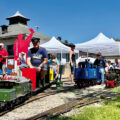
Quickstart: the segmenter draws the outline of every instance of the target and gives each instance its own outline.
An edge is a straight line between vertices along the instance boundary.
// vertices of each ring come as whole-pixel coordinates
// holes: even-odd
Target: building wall
[[[4,44],[4,48],[7,49],[9,56],[14,56],[13,51],[13,47],[15,42],[17,38],[17,36],[15,37],[2,38],[0,39],[0,43],[3,43]],[[25,38],[26,37],[23,37],[23,41]]]
[[[9,45],[13,45],[16,39],[16,37],[14,38],[10,38],[4,39],[0,39],[0,43],[4,43],[5,46]]]
[[[0,39],[0,43],[4,43],[4,48],[7,49],[9,56],[13,56],[14,55],[13,52],[13,48],[16,38],[15,36],[14,38],[2,39]]]

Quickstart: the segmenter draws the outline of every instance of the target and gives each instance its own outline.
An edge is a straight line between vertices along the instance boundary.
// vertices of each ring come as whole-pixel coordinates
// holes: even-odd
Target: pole
[[[62,63],[62,49],[61,51],[61,65]]]
[[[87,61],[88,59],[88,48],[87,50]]]

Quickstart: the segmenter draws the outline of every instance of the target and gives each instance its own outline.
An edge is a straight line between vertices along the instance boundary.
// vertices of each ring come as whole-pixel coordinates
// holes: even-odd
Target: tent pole
[[[61,64],[62,62],[62,49],[61,51]]]
[[[87,61],[88,59],[88,48],[87,50]]]
[[[119,45],[119,56],[120,54],[120,43]]]
[[[78,59],[80,55],[78,51]]]

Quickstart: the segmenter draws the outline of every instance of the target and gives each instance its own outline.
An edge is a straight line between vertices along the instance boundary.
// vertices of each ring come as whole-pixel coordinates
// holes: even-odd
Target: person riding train
[[[59,76],[59,70],[60,64],[55,55],[51,54],[50,57],[50,59],[48,61],[49,66],[52,67],[54,75],[55,80],[57,80]]]
[[[33,48],[29,49],[28,52],[27,59],[27,63],[30,68],[36,68],[37,72],[36,74],[37,76],[37,84],[36,84],[38,88],[40,86],[47,72],[47,67],[48,57],[46,49],[42,47],[40,47],[40,38],[35,38],[35,37],[31,39],[33,46]]]

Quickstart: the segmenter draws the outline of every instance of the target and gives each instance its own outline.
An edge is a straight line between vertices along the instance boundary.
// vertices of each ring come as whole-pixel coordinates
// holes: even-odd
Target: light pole
[[[38,26],[35,26],[37,30],[37,33],[39,28]]]

